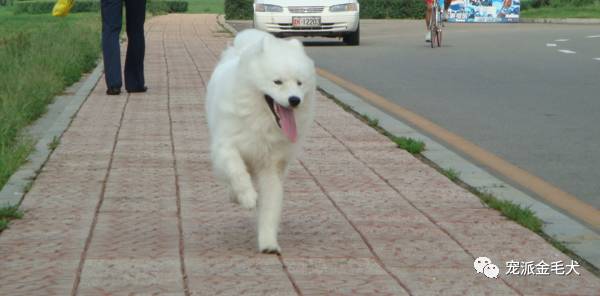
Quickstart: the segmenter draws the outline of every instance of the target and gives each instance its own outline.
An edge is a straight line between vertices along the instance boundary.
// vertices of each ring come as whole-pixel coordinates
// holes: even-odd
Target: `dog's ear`
[[[288,42],[293,45],[299,48],[303,48],[303,43],[297,39],[293,38],[295,39],[290,39]]]
[[[261,48],[260,50],[261,52],[265,52],[270,48],[273,37],[271,36],[264,36],[261,44]]]
[[[268,37],[264,37],[264,38],[259,39],[249,46],[244,50],[242,55],[246,57],[241,60],[243,61],[248,60],[251,58],[249,57],[254,57],[260,55],[265,52],[266,48],[268,48],[269,44]]]

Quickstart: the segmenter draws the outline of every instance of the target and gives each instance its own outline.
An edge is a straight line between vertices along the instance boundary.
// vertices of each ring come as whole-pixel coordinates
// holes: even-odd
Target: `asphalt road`
[[[600,27],[587,25],[514,24],[448,24],[444,29],[443,48],[430,49],[424,41],[425,27],[422,21],[385,21],[367,20],[361,22],[361,46],[349,47],[334,39],[304,39],[307,50],[318,66],[356,84],[360,85],[419,114],[508,161],[545,180],[599,209],[600,201]],[[241,28],[249,24],[234,25]]]

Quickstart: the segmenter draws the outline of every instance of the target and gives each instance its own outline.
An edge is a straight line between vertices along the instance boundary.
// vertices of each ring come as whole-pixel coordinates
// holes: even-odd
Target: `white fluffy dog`
[[[281,213],[283,193],[283,181],[288,165],[294,158],[311,121],[315,102],[316,78],[314,63],[306,54],[301,43],[297,40],[283,40],[261,31],[250,29],[239,33],[230,47],[225,51],[208,84],[206,109],[211,139],[211,155],[213,166],[217,176],[228,185],[232,200],[245,208],[254,208],[258,204],[258,249],[264,253],[280,253],[277,237]]]

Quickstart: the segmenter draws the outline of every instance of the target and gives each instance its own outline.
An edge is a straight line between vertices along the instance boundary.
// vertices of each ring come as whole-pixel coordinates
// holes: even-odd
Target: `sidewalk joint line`
[[[115,134],[113,146],[111,152],[108,166],[102,186],[101,191],[98,202],[96,206],[93,219],[85,243],[84,248],[81,255],[79,264],[77,270],[71,294],[73,296],[77,295],[86,257],[92,241],[100,210],[102,206],[106,191],[108,181],[112,167],[114,156],[116,149],[121,129],[130,98],[130,94],[127,94],[122,110],[117,130]]]
[[[314,181],[336,209],[345,219],[358,234],[368,248],[371,253],[374,257],[378,265],[391,277],[395,280],[397,284],[403,288],[409,295],[413,295],[408,287],[394,274],[387,268],[370,243],[365,236],[351,220],[347,215],[331,197],[324,187],[313,174],[306,166],[303,161],[299,160],[299,162],[301,165],[311,177]],[[320,126],[316,120],[314,121]],[[335,136],[334,138],[339,141]]]
[[[173,159],[176,199],[179,241],[179,248],[180,266],[184,288],[184,294],[188,296],[190,295],[188,279],[185,262],[185,251],[182,220],[181,215],[181,202],[177,162],[175,150],[175,145],[173,133],[173,124],[171,108],[170,83],[169,66],[167,56],[167,52],[165,44],[165,34],[166,30],[163,30],[162,43],[164,56],[167,85],[167,107],[169,122],[169,133],[171,145],[171,152]],[[181,35],[181,24],[179,27],[179,32]]]
[[[212,60],[218,62],[219,60],[220,53],[216,53],[212,50],[200,36],[200,35],[197,30],[197,26],[194,24],[192,25],[194,32],[194,33],[196,36],[201,42],[207,50],[209,52],[212,54]],[[193,56],[192,59],[193,61]],[[194,63],[195,65],[195,60]]]
[[[205,89],[207,86],[206,82],[204,79],[201,74],[202,73],[199,68],[195,60],[184,39],[183,41],[184,49],[185,49],[188,56],[192,62],[204,87]],[[197,33],[195,29],[195,25],[193,23],[192,27],[194,28],[194,35],[196,35],[197,39],[200,40],[203,45],[208,49],[206,45]],[[180,28],[181,30],[181,26],[180,24]]]
[[[277,254],[278,259],[280,262],[282,266],[282,268],[284,272],[287,276],[298,296],[303,296],[303,294],[300,289],[298,285],[294,279],[292,275],[289,271],[287,267],[281,254]]]
[[[315,123],[333,137],[337,141],[346,148],[353,157],[360,162],[379,178],[379,179],[383,181],[416,210],[424,216],[433,224],[439,229],[443,232],[456,243],[470,256],[474,259],[477,258],[469,251],[453,236],[445,229],[438,224],[434,219],[422,210],[417,207],[408,199],[393,185],[385,178],[363,160],[355,154],[353,150],[326,128],[322,124],[315,120]],[[504,279],[500,278],[502,282],[518,294],[523,295],[521,292],[511,285]]]

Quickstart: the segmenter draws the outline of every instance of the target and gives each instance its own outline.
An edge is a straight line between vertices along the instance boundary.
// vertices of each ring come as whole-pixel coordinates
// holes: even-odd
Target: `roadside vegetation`
[[[425,149],[425,144],[423,141],[414,139],[412,138],[391,136],[391,140],[396,143],[397,147],[407,151],[408,152],[412,154],[418,154],[422,153]]]
[[[33,148],[33,141],[22,135],[22,129],[35,120],[45,112],[48,104],[68,86],[80,79],[82,73],[89,71],[95,66],[100,50],[100,21],[98,13],[76,13],[64,18],[57,18],[50,15],[40,15],[14,14],[13,7],[0,7],[0,178],[0,189],[5,184],[10,176],[24,161]]]
[[[460,172],[452,168],[448,168],[450,169],[441,169],[441,172],[449,179],[454,182],[456,182],[460,180]]]
[[[521,2],[521,17],[524,18],[600,18],[600,0],[530,0]]]
[[[7,206],[5,207],[0,207],[0,233],[4,230],[8,228],[9,222],[10,220],[15,219],[21,219],[23,216],[23,212],[19,210],[17,206]]]
[[[224,0],[188,0],[188,13],[201,13],[220,14],[224,14]]]

